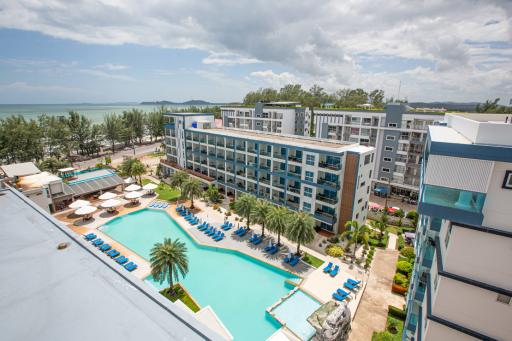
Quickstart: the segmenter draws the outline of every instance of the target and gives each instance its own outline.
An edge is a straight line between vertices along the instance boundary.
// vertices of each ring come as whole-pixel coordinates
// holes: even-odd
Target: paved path
[[[146,145],[136,146],[135,151],[135,156],[141,156],[155,151],[161,145],[162,141],[160,141],[155,143]],[[125,149],[118,151],[114,154],[110,154],[111,159],[113,164],[116,164],[122,162],[124,156],[129,156],[133,157],[134,153],[133,148],[125,148]],[[84,161],[78,162],[74,162],[73,165],[76,168],[83,168],[92,167],[99,163],[104,161],[104,156],[92,159]]]
[[[385,329],[387,317],[388,305],[392,305],[401,308],[405,302],[405,297],[391,293],[391,287],[398,257],[398,251],[385,249],[387,250],[376,249],[375,255],[367,285],[354,320],[352,323],[352,330],[349,336],[349,341],[364,341],[371,340],[373,331],[381,331]]]
[[[389,250],[396,250],[397,242],[397,235],[393,233],[389,233],[389,236],[387,248]]]

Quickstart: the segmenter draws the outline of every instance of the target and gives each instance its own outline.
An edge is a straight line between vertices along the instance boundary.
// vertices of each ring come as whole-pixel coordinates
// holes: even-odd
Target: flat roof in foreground
[[[35,165],[33,162],[26,162],[22,163],[17,163],[5,165],[1,165],[0,167],[6,175],[6,176],[10,177],[19,176],[25,176],[39,173],[40,171]]]
[[[436,142],[452,143],[463,144],[471,144],[471,142],[465,137],[454,129],[450,127],[444,126],[428,126],[431,141]]]
[[[509,123],[512,119],[512,115],[508,114],[499,114],[479,113],[448,113],[455,116],[460,116],[471,120],[480,122],[499,123],[506,124],[505,121],[508,116],[508,121]]]
[[[215,134],[225,136],[255,140],[257,142],[280,144],[310,149],[318,149],[319,151],[340,152],[356,149],[358,152],[369,151],[373,149],[373,147],[365,147],[355,143],[340,141],[307,137],[296,135],[273,133],[231,128],[210,128],[204,129],[196,128],[186,129],[193,132],[201,132]]]
[[[4,340],[111,340],[221,340],[219,336],[205,327],[177,305],[173,304],[143,282],[136,278],[46,213],[13,189],[0,189],[0,220],[0,239],[3,243],[0,249],[0,280],[2,293],[0,297],[0,329]],[[57,250],[58,243],[70,243],[65,250]]]

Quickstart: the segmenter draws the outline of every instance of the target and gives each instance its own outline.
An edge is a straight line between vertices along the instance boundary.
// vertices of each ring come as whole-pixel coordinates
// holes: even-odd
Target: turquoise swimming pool
[[[288,326],[287,327],[304,340],[310,340],[315,334],[315,329],[307,322],[307,318],[321,306],[319,302],[301,290],[298,290],[287,298],[280,304],[271,311]]]
[[[264,340],[280,328],[280,324],[264,311],[293,288],[285,283],[285,279],[296,279],[294,275],[234,251],[212,248],[198,245],[166,212],[146,209],[113,219],[102,228],[103,232],[126,246],[143,257],[149,259],[150,250],[154,244],[168,237],[173,239],[177,238],[186,243],[188,249],[189,265],[189,274],[181,281],[202,307],[210,305],[232,334],[236,340]],[[156,283],[149,278],[149,282],[159,289],[168,285]]]

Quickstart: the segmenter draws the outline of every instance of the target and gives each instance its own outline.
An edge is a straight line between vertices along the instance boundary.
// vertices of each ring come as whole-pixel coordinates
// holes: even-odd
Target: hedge
[[[412,270],[413,266],[410,262],[406,261],[398,261],[397,264],[397,268],[398,272],[403,273],[401,274],[408,275]]]
[[[396,318],[401,320],[405,320],[406,318],[406,312],[402,309],[389,305],[388,308],[388,314]]]

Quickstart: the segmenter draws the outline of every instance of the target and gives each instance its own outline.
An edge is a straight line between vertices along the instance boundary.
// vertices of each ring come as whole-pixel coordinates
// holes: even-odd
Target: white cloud
[[[212,65],[232,65],[249,64],[254,64],[262,62],[258,60],[253,58],[246,58],[235,54],[229,53],[211,53],[209,56],[205,57],[202,61],[203,64]]]
[[[269,73],[267,82],[277,82],[292,76],[305,83],[319,83],[334,88],[343,86],[376,88],[383,85],[393,90],[400,79],[421,100],[441,97],[460,91],[457,96],[466,100],[483,100],[490,94],[503,97],[509,96],[510,64],[505,58],[496,58],[496,54],[508,56],[512,48],[512,2],[508,0],[472,0],[431,1],[377,0],[343,1],[331,0],[319,2],[284,0],[278,2],[241,0],[234,6],[232,1],[225,0],[209,1],[155,0],[148,3],[134,0],[118,1],[89,1],[73,2],[55,0],[48,3],[34,0],[3,1],[0,13],[0,27],[38,31],[51,36],[89,43],[114,45],[131,44],[169,48],[196,48],[210,53],[202,62],[209,65],[237,65],[261,62],[269,64],[260,69],[267,69],[276,64],[289,71],[289,75]],[[432,68],[420,73],[404,73],[404,69],[414,69],[414,65],[405,67],[400,71],[400,64],[405,60],[416,60],[431,64]],[[387,59],[381,71],[369,73],[362,61],[363,56]],[[474,80],[487,81],[475,91]],[[483,44],[486,48],[479,48],[474,43]],[[112,72],[117,69],[101,69]]]
[[[134,81],[134,80],[131,76],[120,74],[114,73],[116,74],[106,72],[101,70],[93,69],[80,69],[79,72],[85,74],[97,77],[115,80],[128,81]]]
[[[128,68],[128,66],[119,64],[106,63],[104,64],[96,65],[95,68],[100,69],[108,70],[110,71],[114,71],[123,70]]]
[[[288,72],[275,73],[271,70],[265,70],[263,71],[256,71],[250,73],[250,77],[254,78],[258,78],[262,80],[268,84],[266,85],[276,88],[278,88],[291,83],[295,84],[297,83],[304,82],[304,80],[301,80],[293,74]]]

